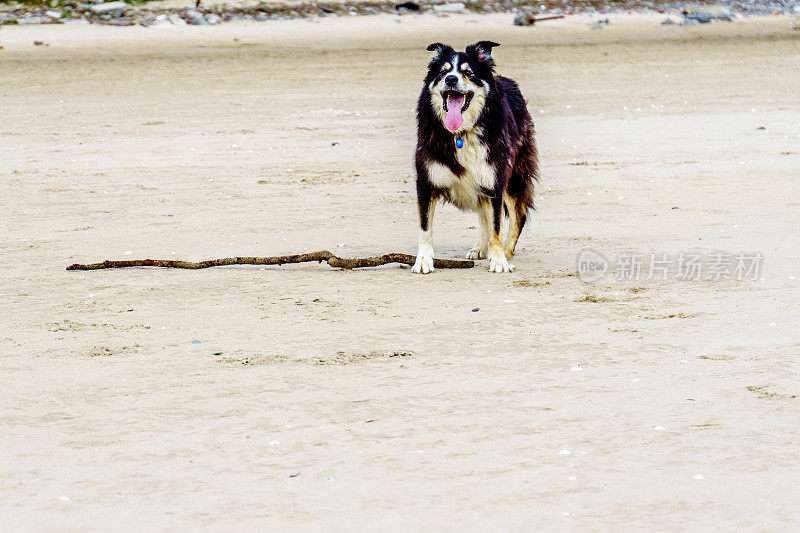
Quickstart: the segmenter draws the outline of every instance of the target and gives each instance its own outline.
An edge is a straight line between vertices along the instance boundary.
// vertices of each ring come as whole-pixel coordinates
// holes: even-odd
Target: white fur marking
[[[432,232],[433,222],[436,206],[436,200],[431,200],[428,206],[427,217],[427,230],[420,230],[419,238],[418,251],[415,263],[412,268],[412,272],[418,274],[426,274],[434,271],[434,252],[432,242]]]
[[[434,271],[434,266],[433,262],[434,258],[434,252],[432,244],[432,233],[429,226],[428,232],[420,230],[418,250],[415,263],[412,268],[412,272],[418,274],[426,274]]]
[[[440,163],[434,162],[428,164],[428,173],[430,182],[437,188],[448,190],[450,201],[461,209],[477,211],[480,206],[480,201],[483,197],[482,189],[493,189],[495,185],[495,170],[487,161],[487,148],[479,139],[479,131],[469,131],[460,136],[464,142],[462,149],[456,149],[456,159],[465,170],[459,178],[448,167]]]
[[[488,249],[489,269],[490,272],[498,273],[513,272],[514,266],[509,264],[502,246],[497,236],[492,236],[489,241]]]

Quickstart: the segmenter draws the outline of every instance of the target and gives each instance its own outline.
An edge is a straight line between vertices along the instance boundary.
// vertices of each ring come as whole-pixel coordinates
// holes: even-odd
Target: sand
[[[512,27],[509,15],[380,17],[167,29],[79,26],[7,27],[0,30],[0,255],[0,488],[0,529],[8,531],[210,530],[729,530],[791,531],[800,527],[798,259],[800,136],[800,36],[780,17],[688,28],[659,26],[660,16],[614,17],[608,29],[591,30],[582,16],[529,28]],[[522,233],[513,274],[491,274],[484,261],[472,269],[417,276],[399,265],[345,272],[316,264],[265,268],[240,266],[194,271],[154,269],[66,272],[70,263],[151,257],[198,259],[239,255],[272,255],[328,248],[345,257],[416,251],[417,228],[412,159],[415,131],[413,110],[433,40],[463,45],[478,39],[496,40],[498,71],[519,81],[536,121],[543,168],[535,221]],[[576,276],[577,256],[587,245],[602,253],[761,252],[765,262],[756,280],[603,279],[587,285]],[[475,243],[477,218],[448,206],[436,213],[434,243],[438,257],[460,257]]]

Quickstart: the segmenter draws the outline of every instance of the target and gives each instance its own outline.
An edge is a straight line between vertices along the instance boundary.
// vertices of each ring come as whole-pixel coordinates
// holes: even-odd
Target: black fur
[[[455,134],[446,128],[434,109],[429,88],[430,83],[440,81],[442,65],[458,56],[459,63],[467,62],[473,75],[467,77],[474,83],[486,82],[490,88],[485,103],[474,127],[483,130],[479,138],[486,148],[488,163],[495,169],[495,185],[493,189],[480,191],[485,201],[490,201],[493,207],[492,229],[499,235],[504,193],[514,200],[517,213],[504,212],[509,216],[516,216],[521,229],[534,202],[534,183],[538,178],[538,156],[534,136],[534,125],[518,86],[513,80],[495,74],[491,50],[499,44],[488,41],[481,41],[467,47],[465,52],[457,52],[449,46],[439,43],[430,44],[428,50],[437,52],[432,60],[417,105],[418,139],[415,156],[420,224],[423,231],[428,229],[428,204],[439,198],[451,200],[449,190],[436,188],[429,178],[427,168],[430,163],[435,162],[445,165],[458,177],[464,176],[465,170],[456,158]]]

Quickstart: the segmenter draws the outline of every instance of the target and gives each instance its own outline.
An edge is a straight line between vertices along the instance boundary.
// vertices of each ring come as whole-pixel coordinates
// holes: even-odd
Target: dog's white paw
[[[489,260],[489,271],[491,272],[498,273],[513,272],[515,266],[509,264],[504,253],[499,255],[490,257]]]
[[[475,246],[468,251],[466,255],[466,259],[477,260],[486,258],[486,249],[479,246]]]
[[[415,263],[412,267],[412,272],[418,274],[426,274],[430,273],[434,271],[434,260],[433,255],[425,254],[421,254],[417,256]]]

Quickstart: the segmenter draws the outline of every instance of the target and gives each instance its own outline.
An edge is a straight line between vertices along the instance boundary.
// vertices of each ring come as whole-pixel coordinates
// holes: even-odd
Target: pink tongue
[[[444,121],[447,128],[452,131],[456,131],[460,127],[463,122],[461,112],[465,99],[464,95],[457,96],[448,95],[447,106],[448,110]]]

